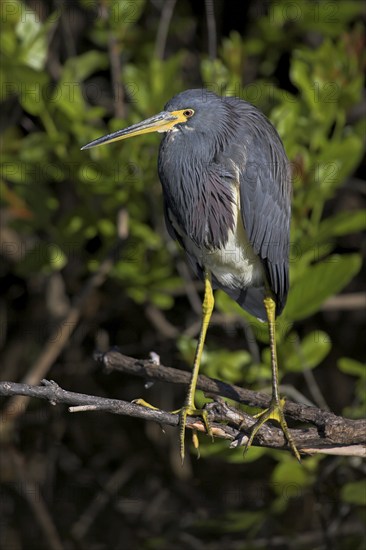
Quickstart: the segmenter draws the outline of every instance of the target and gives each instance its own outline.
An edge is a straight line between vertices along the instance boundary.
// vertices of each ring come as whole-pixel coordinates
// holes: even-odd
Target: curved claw
[[[244,449],[244,456],[251,446],[256,435],[262,426],[264,424],[269,420],[275,420],[280,425],[290,447],[293,453],[299,462],[301,462],[300,454],[289,431],[284,415],[283,408],[285,400],[281,399],[280,401],[272,400],[270,404],[269,408],[254,416],[254,418],[258,418],[258,419],[251,428],[249,438]]]

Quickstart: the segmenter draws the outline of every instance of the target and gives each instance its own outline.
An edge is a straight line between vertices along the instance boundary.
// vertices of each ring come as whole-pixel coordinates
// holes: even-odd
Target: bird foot
[[[186,426],[187,416],[200,416],[204,424],[207,434],[211,436],[213,441],[213,436],[212,429],[209,422],[208,418],[208,414],[206,410],[202,409],[197,409],[193,404],[189,404],[182,407],[182,408],[174,412],[180,416],[180,454],[182,463],[183,465],[185,454],[185,432]],[[198,452],[198,459],[199,457],[199,443],[197,434],[197,430],[193,430],[192,437],[192,441],[195,448]]]
[[[249,438],[244,450],[244,456],[252,444],[253,441],[261,427],[269,420],[275,420],[280,425],[290,447],[293,453],[299,462],[301,462],[300,454],[291,436],[285,419],[283,410],[285,399],[275,400],[277,399],[272,399],[269,408],[253,416],[258,419],[251,428]]]
[[[202,409],[198,409],[193,404],[185,405],[180,409],[169,412],[179,415],[180,419],[180,454],[182,463],[183,465],[185,454],[185,433],[187,416],[197,416],[201,417],[207,432],[211,437],[213,441],[212,429],[209,422],[207,410]],[[133,400],[132,403],[155,410],[159,410],[158,408],[150,404],[143,399],[139,398]],[[199,443],[196,429],[192,433],[192,441],[195,448],[198,452],[198,458],[199,456]]]

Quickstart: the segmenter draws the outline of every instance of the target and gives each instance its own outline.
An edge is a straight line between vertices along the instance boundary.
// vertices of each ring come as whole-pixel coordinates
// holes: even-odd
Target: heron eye
[[[183,115],[188,118],[192,117],[194,113],[194,110],[192,109],[187,109],[183,111]]]

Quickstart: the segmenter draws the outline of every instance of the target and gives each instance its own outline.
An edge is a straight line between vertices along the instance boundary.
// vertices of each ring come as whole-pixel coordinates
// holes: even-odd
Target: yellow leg
[[[252,427],[250,436],[245,448],[244,453],[250,448],[257,433],[263,424],[269,420],[275,420],[279,423],[290,446],[296,458],[300,461],[300,455],[290,434],[288,428],[283,411],[284,399],[280,399],[278,385],[278,369],[276,345],[275,326],[275,317],[276,305],[274,300],[269,296],[264,299],[264,305],[266,310],[268,322],[270,342],[271,361],[272,373],[272,396],[269,408],[256,416],[258,419],[256,423]]]
[[[196,409],[194,402],[194,399],[201,360],[206,334],[214,306],[214,299],[211,282],[211,276],[209,272],[205,271],[204,281],[205,285],[204,299],[202,306],[202,322],[197,346],[195,356],[191,381],[186,399],[185,404],[179,412],[180,416],[180,452],[182,461],[183,463],[185,452],[185,429],[187,416],[201,416],[205,425],[207,432],[212,436],[212,432],[208,420],[206,411]]]
[[[208,434],[212,436],[212,431],[208,421],[207,412],[204,410],[196,409],[194,399],[201,360],[206,334],[214,306],[214,300],[211,282],[211,277],[210,273],[205,271],[204,278],[205,289],[202,307],[202,320],[199,337],[194,360],[193,370],[188,392],[184,406],[180,409],[172,412],[180,415],[180,451],[182,463],[183,463],[185,454],[185,432],[187,416],[201,416]],[[155,410],[159,410],[142,399],[136,399],[132,402]],[[198,440],[196,432],[193,432],[193,441],[195,448],[198,448]]]

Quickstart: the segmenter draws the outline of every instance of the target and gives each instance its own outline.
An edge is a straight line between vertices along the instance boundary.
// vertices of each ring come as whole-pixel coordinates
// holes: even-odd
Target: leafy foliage
[[[154,2],[118,0],[53,4],[36,2],[29,6],[19,0],[4,0],[1,9],[1,102],[5,114],[1,140],[1,207],[4,215],[2,245],[4,285],[10,280],[4,322],[5,372],[21,378],[43,348],[45,341],[89,275],[96,270],[116,239],[118,214],[122,208],[129,213],[129,237],[105,286],[91,302],[79,331],[51,375],[56,377],[80,376],[74,385],[119,396],[124,392],[134,398],[137,386],[99,380],[90,361],[93,346],[109,338],[128,353],[146,355],[152,349],[158,350],[166,362],[191,364],[195,346],[192,309],[199,290],[181,268],[181,256],[164,229],[160,186],[155,169],[159,136],[150,135],[125,144],[80,151],[81,146],[103,134],[127,126],[160,111],[167,100],[182,89],[203,85],[220,94],[236,95],[258,106],[269,116],[282,137],[293,171],[293,212],[291,234],[291,288],[286,308],[277,322],[281,382],[293,382],[307,398],[314,399],[307,376],[314,377],[337,412],[358,419],[366,414],[364,349],[352,339],[364,320],[340,312],[335,323],[326,312],[327,301],[344,290],[360,290],[362,260],[359,235],[366,229],[366,210],[358,192],[356,205],[341,204],[356,179],[361,178],[365,122],[357,113],[362,100],[365,59],[361,2],[349,0],[336,2],[298,0],[265,2],[265,9],[251,1],[246,31],[229,30],[219,35],[218,55],[213,59],[199,52],[196,31],[200,28],[198,8],[181,1],[176,6],[164,60],[155,55],[159,21]],[[150,541],[133,540],[130,547],[163,548],[175,545],[177,516],[203,543],[216,533],[225,536],[245,533],[247,541],[261,533],[287,534],[319,527],[317,523],[299,524],[298,505],[307,498],[316,509],[322,479],[328,479],[327,460],[309,456],[301,467],[288,454],[252,448],[243,466],[241,449],[229,450],[226,442],[200,442],[205,472],[194,466],[210,496],[214,479],[218,489],[203,515],[200,506],[194,519],[186,514],[188,494],[175,468],[166,460],[171,480],[158,471],[163,453],[143,446],[135,435],[125,433],[120,441],[120,424],[98,430],[87,423],[76,435],[64,419],[61,429],[55,427],[47,442],[60,438],[63,429],[70,440],[60,461],[58,484],[65,485],[64,479],[93,479],[94,470],[88,466],[120,461],[127,453],[149,455],[149,481],[135,484],[136,493],[150,494],[153,503],[156,484],[173,497],[176,508],[160,526],[130,522],[138,533],[150,532]],[[226,294],[216,292],[216,309],[223,319],[209,334],[202,365],[203,373],[233,383],[267,390],[271,379],[267,327],[243,311]],[[358,511],[365,504],[363,483],[358,479],[361,466],[340,460],[328,469],[341,472],[328,509],[341,503]],[[334,377],[334,390],[350,382],[349,399],[333,400],[327,389]],[[54,513],[63,528],[70,512],[55,504]],[[90,457],[106,446],[111,454],[94,463]],[[164,322],[176,329],[174,341],[164,331]],[[168,408],[175,408],[163,390],[159,395]],[[97,485],[109,476],[108,467],[98,476]],[[255,499],[247,497],[255,481]],[[37,454],[39,429],[33,438]],[[217,465],[226,472],[218,480]],[[81,512],[86,504],[72,503]],[[295,521],[282,522],[287,513]],[[113,538],[108,547],[119,547]]]

